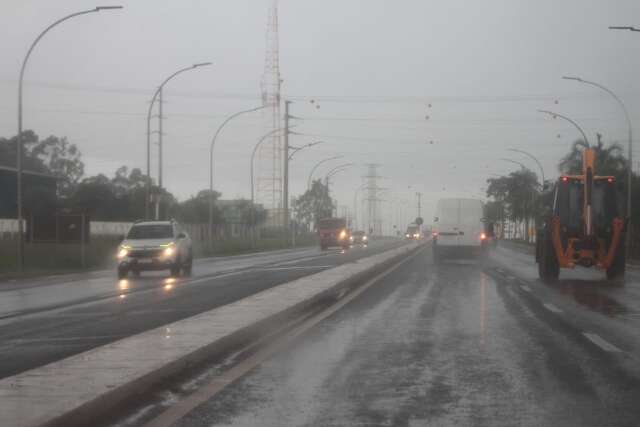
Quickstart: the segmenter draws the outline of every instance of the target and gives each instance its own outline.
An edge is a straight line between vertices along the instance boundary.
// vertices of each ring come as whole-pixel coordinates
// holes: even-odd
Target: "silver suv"
[[[137,276],[142,271],[153,271],[169,269],[172,276],[179,276],[181,269],[185,275],[191,275],[193,259],[192,241],[173,219],[172,221],[146,221],[136,222],[130,229],[118,249],[117,256],[118,266],[117,264],[118,278],[125,278],[130,271]]]

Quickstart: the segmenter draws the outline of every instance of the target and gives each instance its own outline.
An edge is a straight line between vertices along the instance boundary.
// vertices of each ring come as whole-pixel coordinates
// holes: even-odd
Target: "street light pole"
[[[22,173],[23,173],[22,157],[23,145],[22,138],[23,126],[23,83],[26,67],[31,54],[37,44],[49,30],[61,23],[75,17],[104,10],[122,9],[122,6],[98,6],[93,9],[85,10],[70,14],[56,21],[43,30],[31,44],[23,60],[20,72],[18,86],[18,132],[16,146],[16,168],[17,198],[16,202],[17,206],[18,232],[18,268],[19,272],[23,272],[24,268],[24,240],[23,235],[24,231],[23,220]]]
[[[299,147],[295,147],[291,146],[288,148],[293,149],[290,154],[289,157],[289,161],[291,161],[296,153],[306,148],[316,145],[326,143],[323,141],[316,141]]]
[[[586,135],[582,128],[574,121],[571,119],[567,117],[557,113],[551,111],[545,110],[540,110],[539,108],[538,112],[550,115],[555,118],[555,117],[559,117],[572,124],[582,135],[588,147],[590,144]]]
[[[542,183],[541,188],[545,189],[544,188],[545,178],[544,170],[541,164],[537,158],[533,155],[530,153],[523,150],[522,150],[510,148],[506,150],[509,151],[520,153],[525,155],[529,157],[535,161],[540,170],[541,174]]]
[[[251,155],[250,166],[251,195],[251,201],[250,212],[252,232],[252,245],[255,245],[255,212],[254,205],[255,201],[254,186],[254,160],[257,150],[262,143],[270,136],[280,131],[285,130],[282,128],[278,128],[270,131],[263,135],[254,147]]]
[[[628,127],[628,150],[627,181],[628,179],[627,188],[627,208],[626,210],[627,218],[631,219],[632,187],[632,130],[632,123],[626,106],[620,98],[612,91],[606,87],[598,83],[582,79],[583,78],[576,77],[562,76],[563,79],[576,81],[597,87],[606,92],[613,97],[622,109],[626,119]],[[627,248],[628,250],[631,239],[627,237],[626,242]],[[639,31],[629,27],[633,31]]]
[[[329,161],[339,159],[344,157],[340,155],[341,156],[336,156],[328,158],[326,158],[318,162],[311,170],[308,179],[307,188],[310,189],[311,187],[311,181],[314,173],[319,166],[324,163]]]
[[[329,178],[331,177],[337,173],[342,171],[348,168],[349,167],[354,165],[354,163],[344,163],[346,164],[339,165],[330,170],[325,176],[325,183],[327,187],[327,191],[328,190],[329,182]]]
[[[146,160],[146,165],[147,179],[146,186],[145,209],[145,219],[149,218],[151,180],[150,169],[150,136],[151,132],[150,127],[152,109],[158,96],[162,90],[165,84],[173,78],[182,73],[202,66],[207,66],[213,64],[210,62],[206,62],[204,63],[198,63],[188,67],[186,67],[175,72],[166,78],[159,86],[156,90],[149,105],[147,117],[147,128],[146,137],[147,141]]]
[[[214,202],[213,189],[213,153],[216,140],[224,126],[231,120],[241,115],[257,111],[265,108],[269,105],[266,104],[261,106],[237,112],[226,118],[217,129],[210,143],[210,152],[209,167],[210,171],[209,184],[209,204],[208,227],[208,232],[210,241],[212,240],[213,232],[212,233],[213,225],[213,206]]]

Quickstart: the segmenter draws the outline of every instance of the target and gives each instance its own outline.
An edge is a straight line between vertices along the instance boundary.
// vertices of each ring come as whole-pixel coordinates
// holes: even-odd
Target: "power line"
[[[421,96],[422,97],[397,95],[361,96],[323,95],[319,96],[309,95],[291,95],[286,98],[296,101],[321,101],[335,103],[382,103],[415,104],[423,105],[437,103],[493,103],[516,102],[535,102],[554,101],[558,99],[570,99],[579,100],[604,98],[604,94],[578,93],[561,93],[559,94],[528,94],[475,96],[477,95],[451,95]],[[48,89],[83,92],[99,92],[106,93],[147,95],[152,89],[146,88],[75,85],[71,84],[40,81],[25,81],[26,86]],[[256,100],[262,99],[259,93],[246,93],[224,92],[171,90],[171,96],[206,99],[223,99]],[[631,91],[626,93],[627,97],[640,97],[640,92]],[[16,85],[14,80],[0,80],[2,85]]]

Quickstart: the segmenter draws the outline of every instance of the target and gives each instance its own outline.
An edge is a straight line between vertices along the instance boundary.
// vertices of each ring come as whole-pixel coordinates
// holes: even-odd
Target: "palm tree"
[[[603,143],[601,134],[597,134],[597,143],[592,148],[595,154],[595,173],[598,175],[612,175],[619,179],[624,179],[626,172],[626,161],[623,155],[622,147],[617,143],[612,143],[607,146]],[[582,173],[582,151],[589,146],[582,140],[578,140],[573,143],[571,150],[559,163],[559,171],[564,174],[572,174],[577,175]]]

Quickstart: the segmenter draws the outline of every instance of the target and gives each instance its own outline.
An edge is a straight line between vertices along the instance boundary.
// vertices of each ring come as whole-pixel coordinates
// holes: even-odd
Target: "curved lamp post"
[[[254,147],[251,155],[250,166],[251,193],[251,201],[250,212],[251,216],[252,238],[252,245],[255,245],[255,214],[254,203],[255,199],[254,188],[254,160],[257,150],[262,143],[270,136],[276,133],[288,129],[284,128],[278,128],[270,131],[263,135]]]
[[[330,170],[325,176],[325,181],[328,188],[328,186],[329,178],[338,173],[341,172],[354,165],[354,163],[346,163],[337,166]]]
[[[542,188],[544,188],[545,178],[544,170],[541,164],[537,158],[533,155],[530,153],[523,150],[509,148],[509,149],[506,150],[509,151],[520,153],[525,155],[534,160],[539,168],[541,173],[542,185],[541,183]]]
[[[210,152],[209,167],[210,171],[209,184],[209,206],[208,227],[209,239],[212,240],[213,216],[213,168],[213,153],[216,140],[224,126],[231,120],[241,115],[257,111],[265,108],[270,105],[268,104],[257,107],[237,112],[226,118],[217,129],[210,143]]]
[[[24,234],[22,207],[23,209],[22,192],[22,173],[23,169],[22,162],[22,152],[23,144],[22,140],[23,104],[23,84],[24,76],[27,64],[33,50],[38,43],[49,30],[61,23],[72,18],[83,15],[107,10],[122,9],[122,6],[99,6],[92,9],[76,12],[59,19],[43,30],[31,44],[23,60],[20,72],[18,86],[18,130],[16,151],[17,195],[17,208],[18,230],[19,237],[18,240],[18,269],[21,273],[24,268],[24,249],[23,232]]]
[[[317,141],[298,147],[289,147],[294,149],[292,151],[288,158],[289,158],[290,161],[296,153],[306,148],[308,148],[316,145],[326,143],[323,141]]]
[[[150,189],[151,185],[150,164],[150,125],[152,108],[159,94],[166,83],[181,73],[203,66],[207,66],[213,64],[210,62],[206,62],[204,63],[198,63],[191,66],[180,69],[169,76],[161,83],[155,92],[149,105],[147,117],[147,128],[146,137],[147,141],[146,148],[146,154],[147,182],[146,189],[145,212],[145,218],[149,218]]]
[[[571,119],[567,117],[557,113],[551,111],[545,110],[537,110],[538,112],[550,115],[555,118],[555,117],[559,117],[572,124],[582,135],[587,145],[590,146],[590,144],[586,135],[582,128],[574,121]]]
[[[311,187],[311,181],[314,173],[320,165],[321,165],[326,162],[333,160],[339,159],[345,157],[341,155],[340,155],[338,156],[337,156],[326,158],[318,162],[311,170],[308,178],[307,187],[309,190]]]

